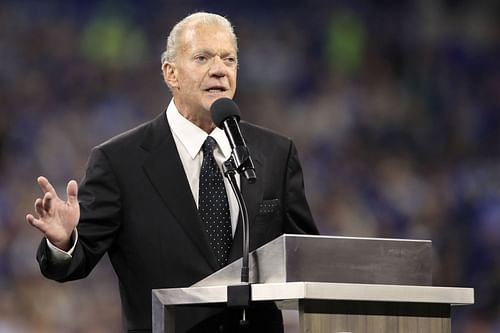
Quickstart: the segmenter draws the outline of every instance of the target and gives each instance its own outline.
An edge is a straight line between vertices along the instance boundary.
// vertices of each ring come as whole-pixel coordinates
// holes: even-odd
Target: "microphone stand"
[[[223,169],[225,177],[227,178],[237,199],[242,218],[243,242],[243,249],[241,275],[241,284],[228,286],[227,293],[228,307],[236,307],[243,308],[243,316],[240,322],[240,326],[248,326],[249,322],[246,318],[246,310],[249,306],[251,301],[251,287],[249,281],[249,225],[247,209],[241,191],[238,186],[235,175],[238,170],[240,172],[237,167],[232,155],[228,160],[223,163]],[[255,177],[251,182],[251,180],[247,178],[248,183],[255,183]]]

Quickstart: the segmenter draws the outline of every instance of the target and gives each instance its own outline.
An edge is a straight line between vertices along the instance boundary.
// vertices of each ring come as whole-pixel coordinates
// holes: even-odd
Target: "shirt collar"
[[[172,98],[167,108],[166,114],[168,122],[172,131],[186,149],[193,160],[196,157],[208,135],[207,133],[180,114]],[[220,151],[227,160],[231,154],[231,150],[229,142],[223,130],[217,127],[209,135],[216,140]]]

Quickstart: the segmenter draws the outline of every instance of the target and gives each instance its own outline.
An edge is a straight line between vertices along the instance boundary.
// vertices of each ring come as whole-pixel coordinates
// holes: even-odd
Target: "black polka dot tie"
[[[199,197],[199,212],[207,237],[216,257],[220,267],[226,265],[232,241],[232,233],[230,215],[228,201],[221,171],[217,164],[213,155],[213,151],[217,143],[212,137],[208,136],[202,147],[203,156],[203,160],[200,172]]]

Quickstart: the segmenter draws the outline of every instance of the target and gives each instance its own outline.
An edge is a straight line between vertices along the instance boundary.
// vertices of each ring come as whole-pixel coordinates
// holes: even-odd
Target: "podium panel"
[[[450,304],[428,303],[373,302],[345,301],[330,302],[311,300],[304,300],[300,302],[299,316],[300,332],[313,332],[317,333],[344,332],[368,333],[375,332],[402,332],[425,333],[451,333]]]
[[[362,283],[413,285],[428,286],[432,284],[432,243],[426,240],[390,239],[307,235],[294,235],[284,234],[252,252],[249,257],[250,277],[250,283],[272,283],[305,281],[314,282]],[[240,280],[241,259],[234,262],[195,284],[194,286],[204,286],[228,284],[237,284]]]
[[[356,333],[390,332],[413,333],[451,333],[451,322],[450,318],[418,318],[411,316],[352,315],[318,314],[300,313],[300,332],[331,333],[343,332]]]

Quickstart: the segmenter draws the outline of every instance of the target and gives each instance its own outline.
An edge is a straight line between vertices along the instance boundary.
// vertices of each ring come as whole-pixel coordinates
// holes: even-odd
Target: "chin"
[[[213,96],[209,96],[208,100],[207,98],[208,104],[208,109],[210,109],[211,105],[217,100],[221,98],[228,98],[232,99],[232,96],[228,94],[214,94]]]

